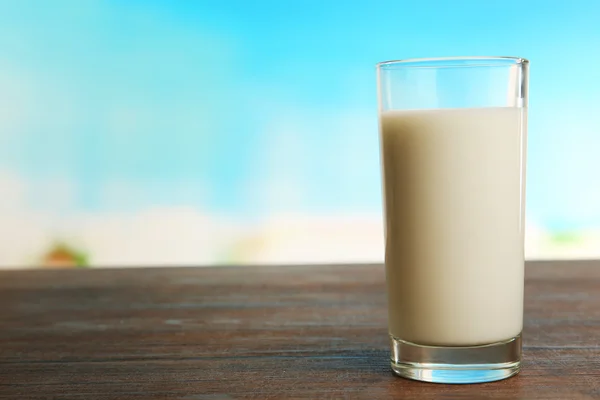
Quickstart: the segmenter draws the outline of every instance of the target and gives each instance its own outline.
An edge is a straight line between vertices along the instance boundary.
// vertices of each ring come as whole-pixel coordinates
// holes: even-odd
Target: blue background
[[[0,122],[0,168],[22,176],[34,187],[26,201],[32,209],[50,208],[57,213],[113,211],[132,211],[151,206],[191,205],[205,211],[252,219],[274,212],[339,213],[381,212],[381,198],[376,113],[375,62],[400,58],[469,55],[514,55],[531,59],[527,219],[545,230],[558,232],[600,228],[600,111],[600,51],[600,2],[594,1],[322,1],[10,1],[0,1]],[[68,202],[45,202],[49,189],[42,183],[55,180],[68,181],[73,188]]]

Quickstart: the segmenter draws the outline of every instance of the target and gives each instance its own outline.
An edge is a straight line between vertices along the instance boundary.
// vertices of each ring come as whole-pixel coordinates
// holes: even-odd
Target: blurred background
[[[290,0],[282,1],[0,0],[0,268],[69,266],[82,267],[383,261],[382,207],[378,150],[375,63],[388,59],[461,55],[514,55],[531,59],[526,255],[530,258],[600,258],[600,51],[599,1],[551,1],[392,1]]]

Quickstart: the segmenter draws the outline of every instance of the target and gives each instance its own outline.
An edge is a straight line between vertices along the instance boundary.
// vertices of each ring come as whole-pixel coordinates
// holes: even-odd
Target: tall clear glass
[[[470,383],[500,380],[516,374],[520,370],[523,308],[526,134],[528,93],[528,60],[514,57],[467,57],[390,61],[378,64],[380,138],[385,207],[385,254],[392,370],[400,376],[418,380],[443,383]]]

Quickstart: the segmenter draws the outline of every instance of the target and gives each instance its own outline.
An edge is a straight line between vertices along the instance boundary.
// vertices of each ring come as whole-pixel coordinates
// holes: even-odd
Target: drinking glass
[[[521,361],[521,336],[523,315],[525,191],[526,139],[528,92],[528,60],[515,57],[457,57],[390,61],[378,63],[379,115],[385,218],[385,257],[392,370],[402,377],[438,383],[470,383],[500,380],[518,373]]]

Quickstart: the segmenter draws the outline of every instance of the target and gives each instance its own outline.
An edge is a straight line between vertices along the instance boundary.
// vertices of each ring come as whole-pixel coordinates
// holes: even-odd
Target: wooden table
[[[0,272],[0,398],[31,399],[53,398],[70,399],[143,399],[338,398],[361,399],[395,398],[402,399],[600,399],[600,262],[555,262],[551,263],[531,263],[527,266],[523,371],[518,376],[504,381],[474,385],[439,385],[406,380],[393,375],[389,369],[383,268],[379,265],[268,267],[178,268]]]

